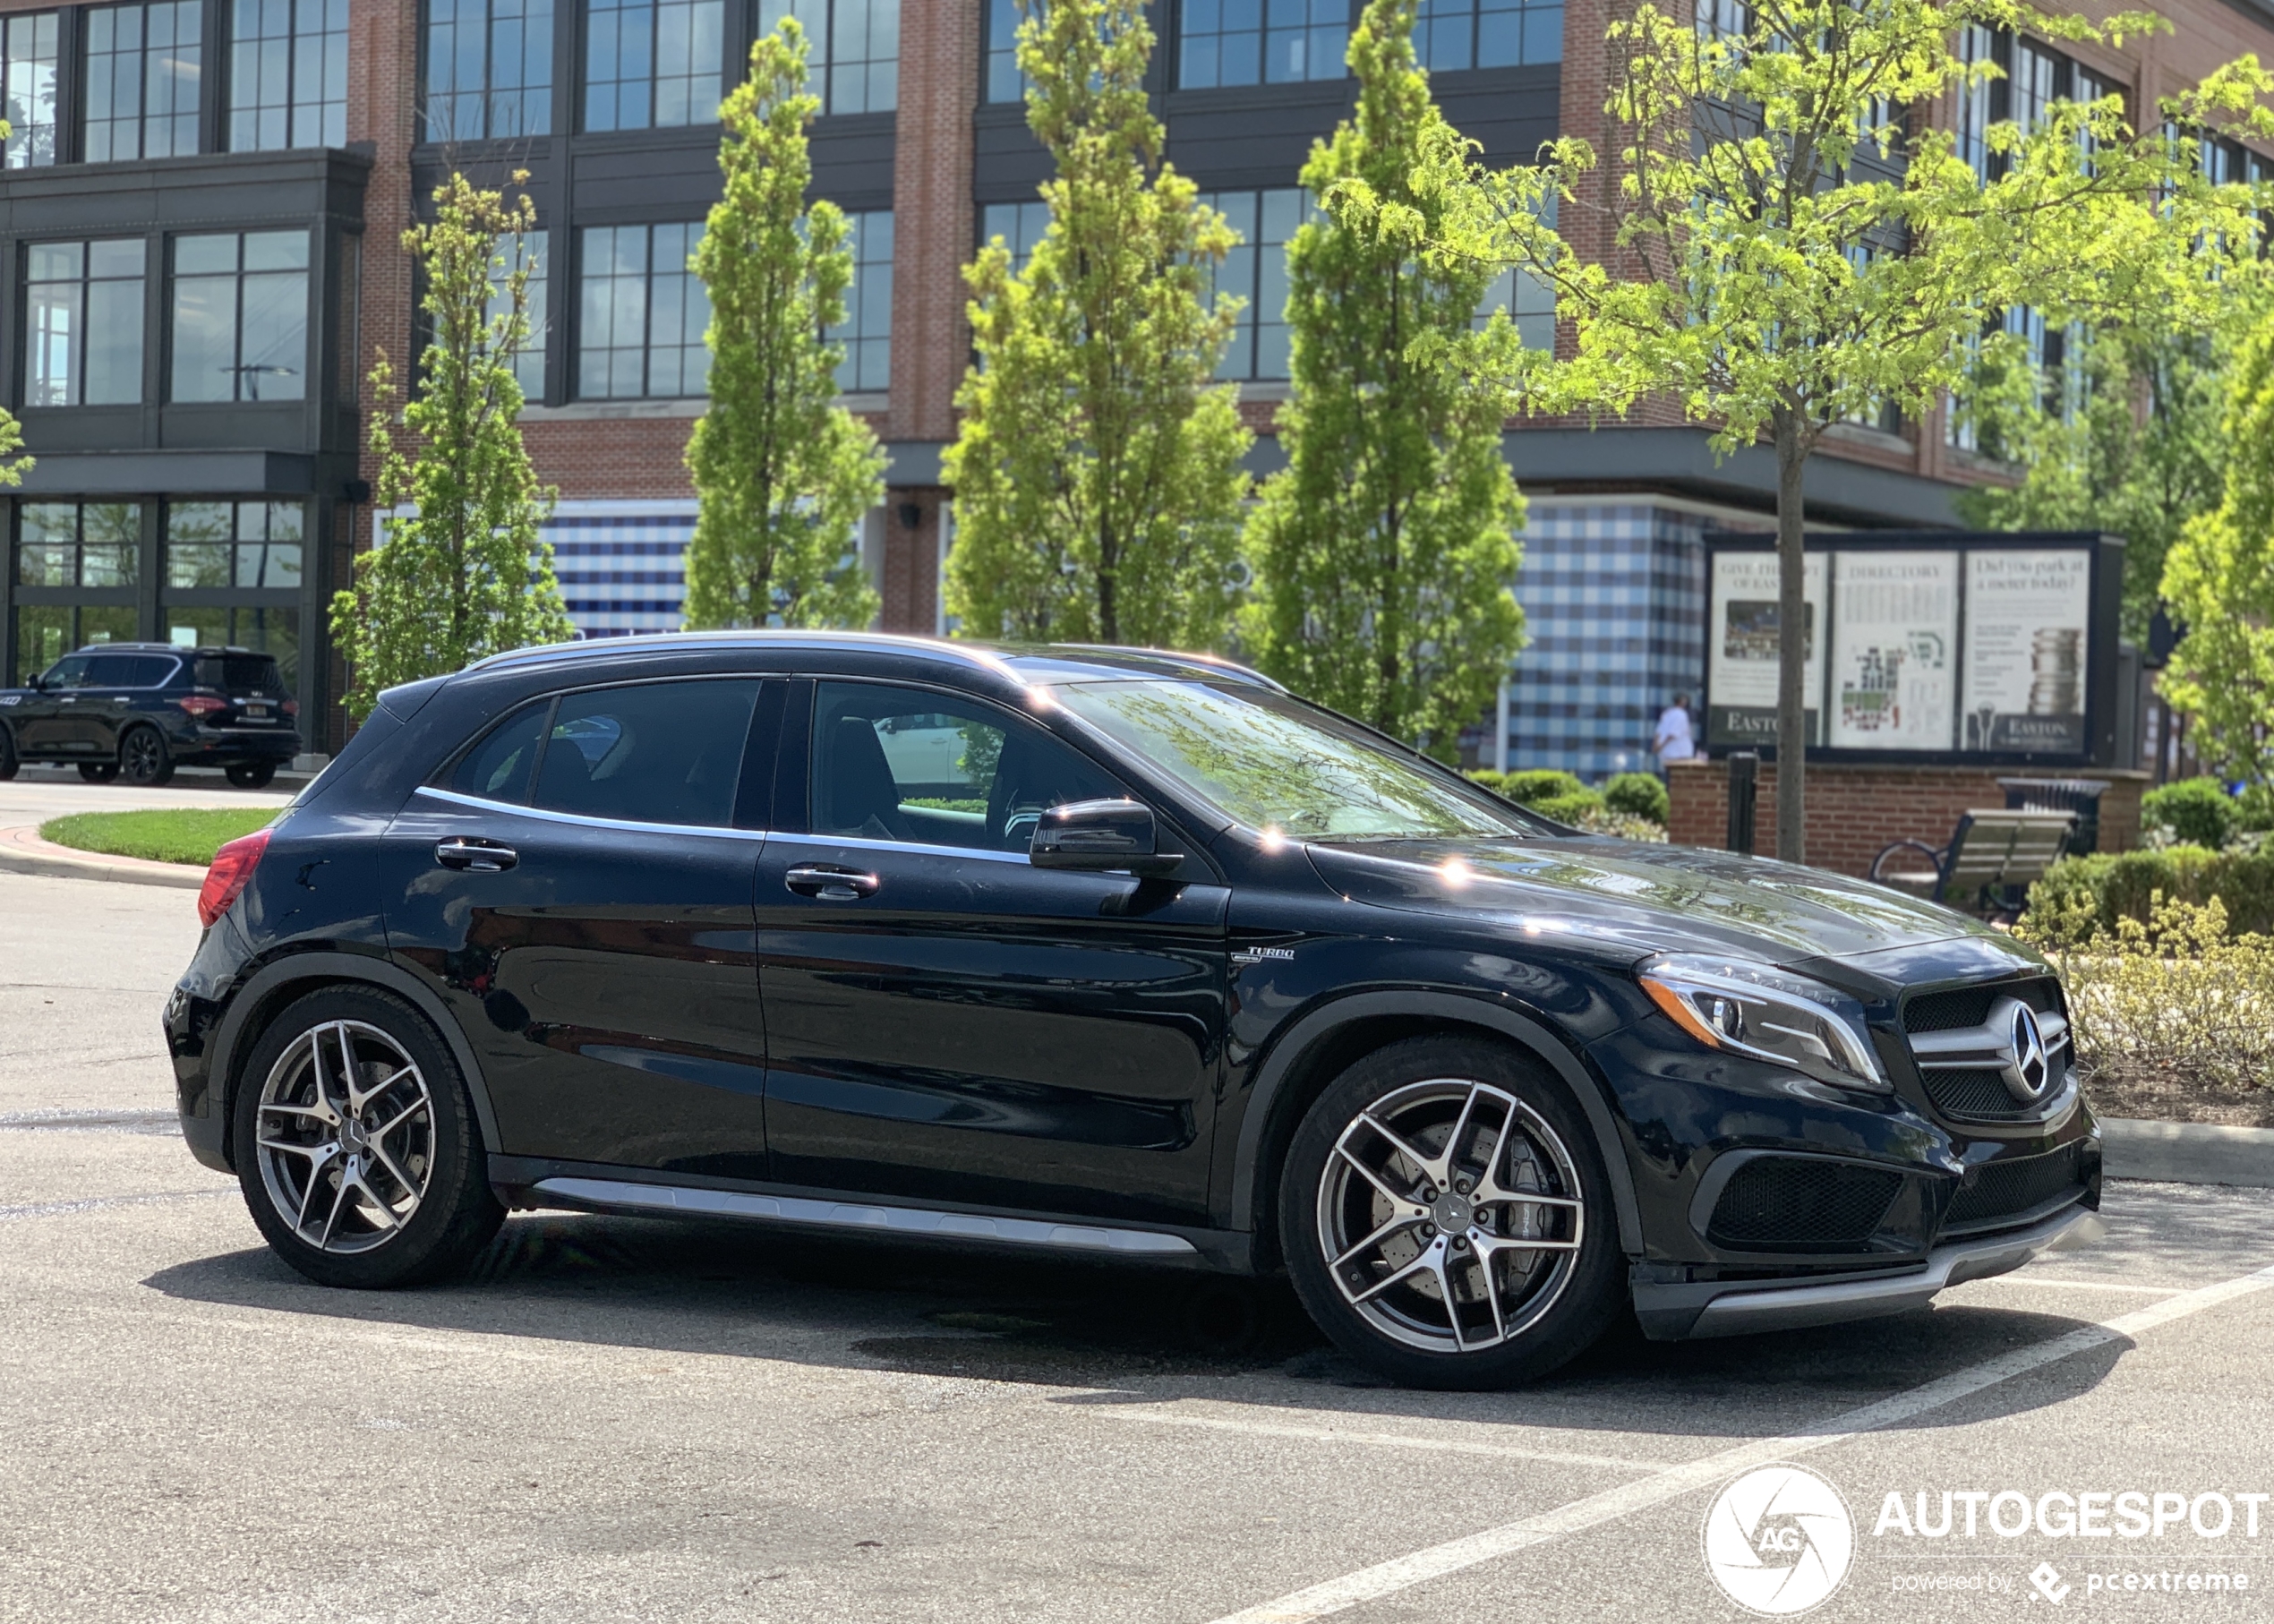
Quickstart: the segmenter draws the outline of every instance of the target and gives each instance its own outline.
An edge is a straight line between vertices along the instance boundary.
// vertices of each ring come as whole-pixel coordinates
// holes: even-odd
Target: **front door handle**
[[[833,866],[808,865],[791,868],[785,874],[786,888],[799,894],[827,901],[854,901],[875,894],[881,885],[876,874]]]
[[[435,859],[440,866],[458,871],[480,873],[496,873],[510,869],[518,863],[517,852],[498,842],[471,837],[449,837],[437,842],[434,852]]]

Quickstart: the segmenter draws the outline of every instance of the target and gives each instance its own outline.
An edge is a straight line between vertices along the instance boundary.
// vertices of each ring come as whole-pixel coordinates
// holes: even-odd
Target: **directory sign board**
[[[1808,735],[1812,753],[1894,759],[2084,765],[2113,748],[2116,612],[2121,586],[2122,541],[2091,534],[1910,533],[1809,536],[1805,576]],[[1705,685],[1707,748],[1774,748],[1779,646],[1778,567],[1770,536],[1727,534],[1707,537],[1710,563]]]

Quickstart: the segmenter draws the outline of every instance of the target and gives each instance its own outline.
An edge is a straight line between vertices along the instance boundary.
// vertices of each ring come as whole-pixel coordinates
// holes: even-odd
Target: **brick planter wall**
[[[2150,779],[2146,773],[2100,769],[2033,773],[2022,768],[1894,766],[1811,762],[1808,771],[1807,860],[1813,866],[1855,876],[1866,875],[1877,853],[1894,841],[1914,838],[1937,847],[1947,842],[1961,815],[1971,809],[2004,808],[2006,797],[1996,780],[2014,776],[2081,777],[2108,781],[2111,786],[2100,799],[2099,850],[2123,850],[2138,843],[2141,799]],[[1721,850],[1726,844],[1728,786],[1724,762],[1674,763],[1669,773],[1671,797],[1670,839],[1676,843]],[[1764,762],[1757,771],[1754,851],[1774,857],[1776,849],[1775,765]]]

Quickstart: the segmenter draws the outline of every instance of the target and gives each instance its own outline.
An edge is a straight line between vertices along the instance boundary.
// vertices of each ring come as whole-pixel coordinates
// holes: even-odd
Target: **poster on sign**
[[[1759,747],[1775,744],[1778,669],[1781,637],[1778,562],[1774,551],[1727,551],[1714,554],[1709,635],[1707,743],[1717,746]],[[1822,716],[1814,700],[1823,692],[1825,558],[1820,553],[1806,559],[1802,586],[1806,611],[1803,637],[1808,743],[1823,743]]]
[[[1971,751],[2073,754],[2086,750],[2086,684],[2092,557],[2087,549],[2041,549],[1975,551],[1969,554],[1961,748]]]
[[[1949,750],[1954,740],[1959,558],[1946,550],[1936,551],[1842,551],[1834,555],[1834,615],[1830,743],[1837,748]]]

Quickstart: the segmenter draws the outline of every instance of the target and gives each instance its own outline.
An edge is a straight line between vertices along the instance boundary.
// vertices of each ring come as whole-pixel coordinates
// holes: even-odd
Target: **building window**
[[[763,0],[760,20],[762,32],[771,32],[784,16],[795,16],[808,38],[808,86],[822,98],[824,114],[842,115],[892,111],[896,105],[901,0]]]
[[[4,82],[5,115],[10,132],[4,147],[5,167],[47,167],[56,162],[56,138],[58,54],[58,13],[46,12],[7,16],[0,31],[0,82]]]
[[[843,346],[844,356],[837,368],[836,381],[841,393],[878,391],[889,389],[893,287],[893,215],[890,210],[848,213],[848,246],[854,259],[854,278],[844,296],[848,320],[826,331],[828,341]]]
[[[1222,212],[1243,240],[1214,270],[1215,293],[1244,301],[1235,332],[1218,368],[1217,376],[1227,380],[1281,380],[1289,376],[1290,339],[1286,317],[1288,286],[1286,248],[1306,217],[1304,193],[1298,188],[1206,193],[1201,201]]]
[[[541,230],[526,237],[517,235],[500,242],[499,252],[509,272],[526,259],[529,269],[525,314],[528,329],[525,343],[513,357],[512,368],[526,401],[541,402],[545,394],[547,337],[549,330],[547,288],[548,235]],[[501,278],[485,310],[492,322],[509,314],[509,300]]]
[[[985,99],[990,102],[1015,102],[1022,98],[1030,82],[1019,68],[1016,54],[1016,34],[1021,20],[1018,0],[987,0],[985,57]]]
[[[106,6],[87,12],[86,162],[122,161],[194,153],[199,150],[198,114],[201,65],[201,7],[194,0],[163,0],[155,4]]]
[[[167,642],[178,648],[235,647],[270,654],[277,660],[282,686],[288,694],[299,689],[300,613],[295,608],[262,605],[167,605],[160,611]]]
[[[175,240],[170,399],[180,402],[295,401],[305,397],[307,355],[309,235],[304,230],[181,236]]]
[[[1345,75],[1350,9],[1348,0],[1184,0],[1178,82],[1184,88],[1338,79]]]
[[[688,397],[705,393],[709,356],[703,338],[710,316],[707,291],[687,265],[703,233],[701,223],[585,228],[580,235],[581,291],[578,338],[578,395],[583,397]]]
[[[345,145],[347,33],[347,0],[234,0],[228,84],[228,145],[236,151]]]
[[[1558,62],[1561,60],[1563,10],[1559,0],[1422,0],[1415,32],[1415,47],[1421,64],[1434,71],[1449,71]]]
[[[1985,183],[1991,177],[1991,156],[1986,133],[1993,119],[1992,95],[1996,81],[1982,80],[1960,82],[1955,93],[1957,100],[1954,136],[1957,157],[1970,165]],[[1971,23],[1959,29],[1959,61],[1970,67],[1996,62],[1996,37],[1989,29]]]
[[[1474,325],[1481,329],[1495,312],[1506,311],[1525,347],[1552,353],[1555,346],[1556,299],[1552,286],[1526,271],[1509,266],[1494,277],[1480,300]],[[1557,225],[1559,201],[1552,194],[1546,199],[1539,215],[1551,230]]]
[[[16,671],[12,681],[16,686],[26,686],[33,677],[47,671],[66,654],[85,645],[134,639],[138,634],[136,609],[130,605],[25,604],[16,610]]]
[[[1023,271],[1047,230],[1050,219],[1049,206],[1039,200],[1022,202],[985,204],[982,212],[981,240],[983,246],[1001,237],[1010,252],[1013,272]]]
[[[142,399],[145,244],[141,238],[86,243],[32,244],[27,252],[27,351],[26,406],[35,407],[133,403]]]
[[[133,503],[26,502],[19,504],[18,585],[29,587],[132,587],[138,583],[141,516],[140,505]]]
[[[432,141],[458,141],[539,135],[550,132],[554,15],[552,0],[429,0],[426,41],[425,138]]]
[[[591,132],[688,125],[715,121],[721,98],[723,13],[722,0],[590,0],[587,11],[584,128]]]
[[[167,531],[167,584],[169,588],[296,590],[302,582],[305,504],[296,501],[245,500],[242,501],[177,501],[168,504]]]

